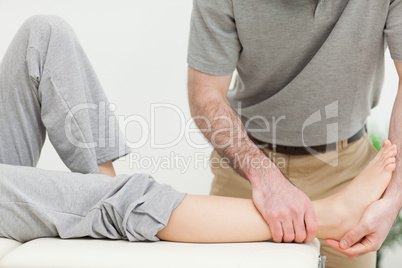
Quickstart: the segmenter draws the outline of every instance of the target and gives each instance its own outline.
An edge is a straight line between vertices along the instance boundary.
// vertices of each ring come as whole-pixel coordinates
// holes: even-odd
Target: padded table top
[[[218,244],[199,244],[164,242],[141,242],[133,243],[125,241],[120,241],[85,239],[64,240],[55,238],[45,238],[28,242],[14,249],[0,260],[0,268],[26,268],[31,267],[54,268],[103,267],[107,268],[140,267],[155,267],[196,268],[215,267],[219,268],[232,267],[241,268],[280,267],[317,268],[319,251],[320,246],[318,240],[304,244],[277,244],[270,242]],[[8,245],[12,248],[12,242]],[[2,238],[0,245],[4,242]]]
[[[3,238],[0,238],[0,260],[1,262],[2,258],[8,254],[16,248],[22,244],[16,241]]]

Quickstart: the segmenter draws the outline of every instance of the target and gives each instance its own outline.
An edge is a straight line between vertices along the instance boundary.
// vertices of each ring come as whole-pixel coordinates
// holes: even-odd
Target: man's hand
[[[249,179],[253,186],[254,203],[269,225],[275,242],[301,242],[313,240],[318,229],[314,211],[310,199],[288,181],[266,155],[248,138],[248,134],[238,115],[227,101],[227,95],[232,75],[222,76],[214,76],[203,73],[189,67],[189,77],[188,81],[189,99],[192,116],[195,118],[195,122],[201,131],[221,156],[226,158],[232,167],[245,178]],[[258,166],[251,163],[245,164],[239,159],[253,159],[264,165]],[[264,167],[267,163],[275,167],[272,170]]]
[[[395,61],[395,65],[399,76],[399,86],[398,93],[396,97],[391,118],[390,125],[389,137],[392,143],[397,145],[399,153],[397,156],[396,169],[394,172],[391,182],[383,196],[383,199],[373,202],[366,210],[362,216],[358,225],[347,233],[340,242],[330,239],[326,242],[335,249],[351,258],[362,255],[369,252],[378,250],[386,238],[401,208],[402,170],[402,160],[400,152],[402,152],[402,131],[401,133],[402,125],[402,62]]]
[[[325,241],[336,250],[351,258],[353,258],[379,249],[386,238],[399,212],[399,209],[393,209],[393,204],[386,200],[380,198],[380,200],[373,202],[365,211],[358,225],[347,233],[341,240],[341,243],[335,240],[329,239]]]
[[[256,206],[270,227],[274,242],[295,242],[299,243],[312,241],[315,237],[318,229],[318,226],[315,214],[311,201],[303,192],[298,189],[287,180],[277,168],[272,173],[272,177],[253,180],[253,199]]]

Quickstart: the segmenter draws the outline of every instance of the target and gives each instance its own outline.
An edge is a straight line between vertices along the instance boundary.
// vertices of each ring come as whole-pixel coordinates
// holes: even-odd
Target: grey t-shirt
[[[384,52],[388,43],[392,58],[397,61],[402,61],[402,0],[298,0],[194,0],[188,55],[188,64],[195,69],[211,75],[226,75],[238,70],[234,88],[228,92],[228,100],[241,117],[249,132],[256,138],[272,143],[293,146],[308,146],[326,144],[351,137],[363,127],[371,109],[378,103],[384,76]]]

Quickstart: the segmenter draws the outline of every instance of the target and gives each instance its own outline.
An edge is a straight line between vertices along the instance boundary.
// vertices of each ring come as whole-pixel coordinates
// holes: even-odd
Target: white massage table
[[[0,268],[88,268],[92,267],[101,268],[150,267],[165,268],[171,267],[178,268],[207,268],[211,267],[222,268],[253,268],[272,267],[289,268],[293,267],[302,268],[310,268],[325,267],[325,258],[320,257],[319,251],[320,247],[318,240],[305,244],[276,244],[268,242],[250,243],[216,244],[193,244],[168,242],[132,243],[124,241],[118,241],[87,239],[64,240],[55,238],[49,238],[39,239],[22,244],[11,240],[0,238]]]

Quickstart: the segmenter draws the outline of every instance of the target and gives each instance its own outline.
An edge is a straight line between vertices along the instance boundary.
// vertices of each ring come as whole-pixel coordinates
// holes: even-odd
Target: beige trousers
[[[276,164],[285,177],[289,179],[294,185],[300,189],[312,200],[321,199],[335,193],[340,190],[366,167],[370,160],[373,159],[377,152],[367,134],[364,137],[350,144],[346,141],[340,141],[337,145],[337,150],[320,155],[320,159],[311,155],[301,156],[287,155],[278,153],[274,155],[271,150],[263,149],[264,153]],[[213,151],[211,157],[211,168],[214,175],[214,179],[212,183],[211,195],[228,196],[252,199],[252,188],[250,182],[242,177],[230,167],[222,161],[217,152]],[[326,265],[327,268],[374,268],[376,260],[376,251],[353,259],[350,259],[334,250],[324,242],[326,240],[320,240],[321,244],[321,254],[327,256],[328,261]]]

